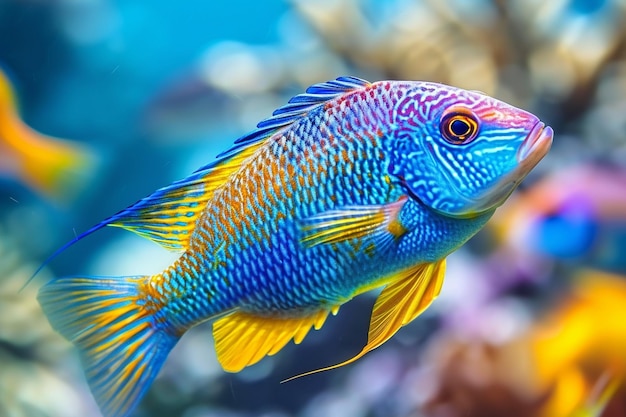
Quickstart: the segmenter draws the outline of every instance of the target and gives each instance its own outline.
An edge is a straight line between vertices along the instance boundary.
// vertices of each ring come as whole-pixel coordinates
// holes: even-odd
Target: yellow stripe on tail
[[[169,353],[178,340],[178,336],[165,328],[165,324],[155,319],[147,308],[140,289],[147,277],[114,278],[84,277],[80,278],[64,278],[51,281],[40,289],[38,299],[52,326],[78,348],[87,379],[94,397],[105,417],[127,417],[136,406],[151,384]]]

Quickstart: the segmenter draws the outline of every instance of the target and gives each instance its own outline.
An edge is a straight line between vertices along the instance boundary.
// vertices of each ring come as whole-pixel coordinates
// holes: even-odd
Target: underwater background
[[[7,131],[0,125],[0,417],[88,417],[100,415],[85,383],[74,349],[51,329],[35,299],[38,286],[52,277],[81,274],[117,276],[159,273],[176,256],[133,234],[111,227],[88,237],[50,262],[27,288],[20,290],[34,272],[58,247],[110,215],[205,164],[294,95],[315,83],[350,74],[370,80],[401,79],[436,81],[483,92],[534,113],[556,131],[552,150],[480,234],[449,258],[447,276],[440,298],[421,316],[383,346],[352,365],[282,384],[287,377],[341,361],[357,353],[366,342],[368,321],[374,298],[371,294],[357,297],[299,346],[292,345],[237,374],[223,373],[216,359],[209,325],[198,326],[180,341],[137,411],[136,417],[352,416],[357,417],[626,416],[626,31],[626,0],[553,0],[304,0],[226,1],[0,0],[0,67],[15,96],[10,105],[0,105],[0,113],[16,109],[26,129]],[[62,147],[76,151],[70,159],[57,158],[53,171],[58,182],[37,181],[37,164],[16,167],[14,163]],[[30,144],[17,152],[8,137]],[[589,404],[598,407],[596,414],[585,414]]]

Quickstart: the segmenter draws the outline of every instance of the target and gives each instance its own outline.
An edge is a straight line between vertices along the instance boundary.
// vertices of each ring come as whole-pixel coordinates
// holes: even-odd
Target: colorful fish
[[[299,344],[312,327],[319,330],[330,313],[335,314],[341,305],[365,291],[384,286],[373,309],[367,345],[355,357],[326,370],[350,363],[386,341],[429,306],[441,289],[446,257],[476,233],[550,148],[553,132],[531,114],[482,94],[428,82],[398,81],[368,82],[354,77],[345,77],[312,86],[256,126],[256,130],[236,140],[233,147],[188,177],[159,190],[90,229],[64,247],[107,225],[128,229],[182,255],[164,271],[153,276],[121,277],[70,277],[53,280],[42,287],[38,298],[53,327],[78,347],[90,387],[105,416],[127,417],[147,390],[173,346],[186,331],[197,324],[214,318],[213,330],[218,360],[226,371],[236,372],[280,351],[292,339]]]
[[[5,73],[0,69],[0,175],[4,175],[18,178],[31,188],[44,196],[59,200],[71,198],[92,175],[97,164],[97,159],[93,153],[81,145],[41,134],[26,125],[20,118],[17,112],[15,95],[11,82]]]
[[[626,273],[626,260],[621,252],[626,243],[626,170],[596,165],[579,165],[562,169],[544,178],[528,189],[512,198],[497,214],[491,223],[499,240],[520,258],[525,254],[535,255],[558,260],[574,265],[594,268],[617,273]]]

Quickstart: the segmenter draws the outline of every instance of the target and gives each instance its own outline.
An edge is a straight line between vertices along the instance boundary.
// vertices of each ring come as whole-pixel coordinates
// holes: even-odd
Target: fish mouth
[[[516,157],[517,157],[518,166],[501,180],[493,189],[491,197],[484,202],[481,208],[497,207],[503,203],[529,173],[541,160],[548,152],[551,146],[553,139],[553,131],[551,127],[547,126],[542,122],[538,121],[533,127],[518,149]]]
[[[526,175],[547,153],[551,146],[553,138],[553,132],[552,128],[545,126],[545,124],[541,122],[537,122],[527,136],[518,150],[517,155],[517,160],[522,170],[526,170]]]

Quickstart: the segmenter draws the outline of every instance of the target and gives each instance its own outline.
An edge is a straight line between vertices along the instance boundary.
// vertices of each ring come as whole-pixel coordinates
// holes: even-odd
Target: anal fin
[[[422,313],[440,293],[445,272],[445,258],[437,262],[418,265],[403,271],[385,287],[377,299],[373,309],[369,327],[367,344],[357,355],[341,363],[301,374],[287,379],[283,383],[300,377],[338,368],[353,362],[380,346],[392,337],[400,328],[409,323]]]
[[[321,328],[330,313],[336,314],[338,307],[329,309],[321,309],[305,316],[299,317],[261,316],[246,312],[238,311],[232,313],[215,321],[213,325],[213,332],[217,357],[224,370],[228,372],[237,372],[248,366],[256,363],[266,356],[276,354],[291,340],[298,344],[302,341],[312,327],[317,330]]]

